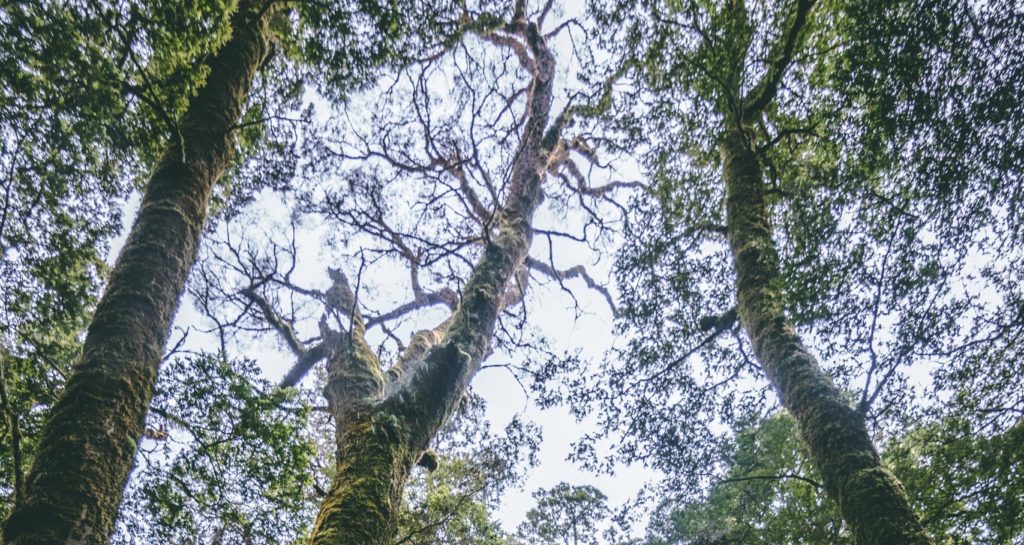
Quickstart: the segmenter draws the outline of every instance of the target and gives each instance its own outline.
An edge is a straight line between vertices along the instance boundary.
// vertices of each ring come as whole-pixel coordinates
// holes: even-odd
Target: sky
[[[538,454],[539,465],[529,470],[524,485],[504,495],[501,508],[494,514],[507,530],[513,531],[534,504],[531,494],[539,488],[550,488],[561,482],[595,485],[607,495],[609,506],[615,509],[632,498],[644,484],[658,479],[658,474],[646,468],[617,466],[613,474],[596,475],[582,471],[568,459],[573,443],[596,426],[593,417],[578,423],[565,406],[541,410],[529,403],[528,395],[503,368],[485,368],[473,379],[472,390],[486,401],[488,418],[495,433],[499,433],[516,414],[542,426],[543,437]],[[583,312],[574,312],[572,299],[553,284],[535,276],[526,302],[531,326],[543,332],[552,342],[552,349],[580,350],[584,358],[597,359],[605,356],[614,341],[612,313],[604,299],[575,279],[568,281]],[[326,287],[325,264],[334,262],[322,243],[328,235],[322,226],[307,224],[298,232],[299,252],[296,282],[308,286]],[[294,358],[275,337],[241,341],[239,352],[255,358],[268,380],[277,381],[290,367]],[[185,295],[169,342],[172,346],[184,330],[190,331],[185,349],[216,349],[214,335],[199,333],[211,326]],[[289,210],[278,194],[267,191],[261,194],[246,213],[258,218],[268,232],[257,236],[273,235],[278,226],[288,224]],[[595,265],[593,255],[572,246],[558,248],[556,263],[560,268],[585,263],[597,277],[607,281],[612,255],[606,255]],[[140,198],[137,192],[125,203],[122,230],[110,248],[107,261],[112,264],[124,242],[137,210]],[[555,44],[561,68],[559,76],[563,82],[572,77],[577,68],[569,39],[561,39]],[[579,231],[583,217],[554,218],[549,212],[537,219],[539,224],[556,225],[566,231]],[[552,28],[567,17],[581,13],[582,2],[568,2],[548,20]],[[618,179],[639,178],[635,165],[616,165]],[[379,293],[387,299],[402,300],[403,293]],[[408,282],[401,278],[391,285],[401,291]],[[534,242],[535,257],[547,259],[546,248],[539,256],[536,251],[542,245]],[[417,320],[417,327],[425,327],[430,321]],[[216,229],[223,236],[222,225]]]
[[[543,433],[538,455],[539,465],[529,470],[524,484],[508,492],[495,516],[507,530],[513,531],[534,504],[531,494],[539,488],[550,488],[561,482],[595,485],[607,495],[610,508],[617,508],[635,496],[644,484],[658,478],[657,472],[638,466],[617,466],[613,474],[598,475],[580,470],[568,457],[574,441],[597,428],[593,418],[578,423],[565,406],[542,410],[530,403],[528,396],[504,368],[493,367],[484,369],[473,379],[472,390],[486,401],[488,418],[493,432],[498,434],[517,415],[540,425]],[[583,356],[596,359],[602,357],[613,344],[613,317],[602,296],[585,289],[581,282],[571,280],[566,283],[573,289],[583,312],[576,318],[572,300],[555,285],[533,282],[528,302],[530,325],[543,331],[553,343],[552,348],[580,349]],[[240,351],[255,358],[267,379],[273,381],[280,379],[293,363],[294,357],[283,349],[274,335],[241,343]],[[187,294],[178,313],[169,345],[173,344],[187,328],[190,332],[184,348],[191,350],[216,349],[216,340],[212,334],[199,333],[211,325],[193,305]],[[300,246],[296,281],[308,285],[324,284],[323,272],[319,266],[303,267],[302,263],[319,265],[324,257],[315,244],[322,232],[299,233],[298,239],[311,242]],[[135,193],[125,205],[122,230],[110,249],[107,260],[112,265],[138,209],[139,196]],[[255,205],[270,223],[287,221],[285,209],[273,194],[267,193]],[[499,354],[484,364],[501,363]]]
[[[593,418],[578,423],[565,406],[542,410],[529,403],[528,395],[504,368],[486,368],[487,364],[501,363],[499,353],[485,363],[485,368],[473,379],[472,390],[485,400],[492,431],[499,435],[513,417],[518,415],[541,426],[543,433],[537,458],[540,464],[529,470],[524,484],[506,493],[495,515],[507,531],[513,531],[534,504],[531,494],[539,488],[550,488],[561,482],[595,485],[607,495],[609,506],[614,509],[633,498],[643,485],[658,478],[657,473],[642,467],[617,466],[612,474],[597,475],[583,471],[567,459],[575,441],[597,428]],[[555,284],[535,275],[526,304],[529,311],[530,326],[542,331],[552,343],[551,349],[557,353],[563,350],[580,350],[583,357],[594,360],[604,357],[614,340],[612,313],[603,297],[576,280],[568,280],[582,312],[573,310],[574,301]],[[326,288],[326,263],[338,266],[323,241],[330,237],[323,226],[306,224],[298,231],[298,267],[294,279],[299,285]],[[235,348],[237,352],[255,358],[268,380],[276,381],[290,368],[294,360],[273,333],[264,338],[244,340]],[[190,332],[183,348],[189,350],[216,350],[217,342],[213,334],[201,334],[211,326],[186,295],[179,310],[169,344],[173,345],[185,329]],[[289,211],[278,194],[268,191],[261,194],[246,212],[249,217],[259,217],[267,232],[254,235],[256,239],[274,235],[280,226],[288,225]],[[560,269],[583,263],[601,281],[607,281],[612,255],[606,255],[595,265],[593,254],[575,245],[557,247],[556,263]],[[122,230],[109,249],[107,262],[113,264],[136,214],[140,198],[136,192],[124,205]],[[582,216],[554,217],[549,212],[538,217],[538,225],[555,225],[568,232],[580,231]],[[395,293],[376,292],[377,297],[399,301],[406,297],[405,271],[395,271]],[[437,320],[426,313],[414,321],[416,328],[426,327]],[[534,256],[547,260],[547,246],[534,241]],[[635,167],[628,166],[618,177],[636,179]],[[213,236],[223,236],[224,226],[220,224]],[[388,286],[387,280],[376,284]]]

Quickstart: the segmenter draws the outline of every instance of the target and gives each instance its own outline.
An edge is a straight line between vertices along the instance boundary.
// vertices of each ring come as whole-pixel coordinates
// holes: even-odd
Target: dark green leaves
[[[118,540],[123,543],[178,542],[255,544],[276,544],[300,538],[313,520],[313,472],[314,444],[302,436],[310,410],[296,399],[293,391],[275,389],[267,381],[256,378],[258,371],[251,361],[228,362],[211,354],[173,360],[163,372],[140,451],[142,460],[133,478]]]

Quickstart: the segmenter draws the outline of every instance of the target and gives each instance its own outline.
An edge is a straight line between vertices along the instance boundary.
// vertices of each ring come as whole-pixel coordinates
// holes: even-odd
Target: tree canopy
[[[1020,344],[1024,329],[1024,8],[1012,0],[645,0],[543,1],[32,0],[0,3],[0,503],[4,543],[372,544],[377,545],[1024,544],[1024,370]],[[565,454],[576,473],[551,471]],[[635,470],[647,480],[622,484]]]

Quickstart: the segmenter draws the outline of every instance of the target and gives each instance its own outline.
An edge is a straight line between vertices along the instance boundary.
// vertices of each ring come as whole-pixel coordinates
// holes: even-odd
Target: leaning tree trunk
[[[114,268],[87,333],[83,354],[45,426],[26,483],[24,501],[18,504],[3,527],[3,542],[12,545],[103,544],[110,538],[143,428],[168,333],[197,251],[213,186],[228,166],[233,152],[233,128],[240,117],[251,81],[267,52],[267,23],[261,2],[243,0],[231,20],[232,36],[207,63],[211,72],[180,121],[180,136],[165,150],[148,183],[135,223]]]
[[[362,337],[364,329],[357,311],[350,312],[354,321],[351,334],[344,334],[328,362],[329,378],[325,392],[337,426],[337,472],[314,525],[311,540],[312,545],[390,545],[394,542],[404,486],[413,466],[457,406],[487,352],[501,310],[522,298],[522,289],[513,289],[510,281],[524,265],[531,244],[533,215],[543,198],[542,181],[553,157],[561,152],[559,119],[548,129],[554,60],[533,22],[519,28],[536,62],[525,124],[510,178],[508,195],[499,212],[496,232],[490,237],[464,289],[460,303],[450,318],[433,330],[418,333],[404,355],[384,374],[379,362]]]
[[[852,530],[858,545],[921,545],[933,543],[910,504],[902,484],[882,463],[867,431],[863,416],[848,403],[800,340],[793,325],[785,316],[777,251],[773,240],[760,165],[748,137],[738,128],[726,132],[720,147],[727,200],[727,231],[735,267],[739,317],[751,340],[755,354],[785,407],[796,418],[801,437],[815,466],[822,476],[826,491],[838,504],[843,517]]]

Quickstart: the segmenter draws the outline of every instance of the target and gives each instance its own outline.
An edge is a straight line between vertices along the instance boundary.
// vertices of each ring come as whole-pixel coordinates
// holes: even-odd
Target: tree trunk
[[[354,320],[351,336],[343,341],[348,344],[329,360],[329,381],[325,392],[337,424],[338,462],[335,478],[314,525],[311,540],[312,545],[393,545],[402,501],[402,493],[412,467],[458,405],[487,352],[501,310],[522,298],[521,290],[510,289],[511,280],[524,265],[532,239],[532,217],[543,198],[542,183],[551,157],[560,152],[558,121],[548,129],[554,61],[534,23],[524,24],[521,30],[537,64],[527,106],[527,119],[512,169],[507,197],[498,214],[497,231],[491,236],[464,289],[460,303],[450,318],[433,330],[418,334],[409,348],[386,375],[380,371],[380,363],[362,338],[362,319],[355,310],[350,313]]]
[[[890,471],[884,467],[867,431],[863,416],[848,403],[803,344],[785,315],[777,252],[773,240],[760,165],[747,135],[740,129],[727,130],[720,147],[727,199],[727,230],[735,267],[739,317],[752,343],[755,354],[785,407],[797,420],[801,437],[817,470],[821,473],[827,493],[837,502],[859,545],[933,544],[912,508],[902,485]]]
[[[364,544],[391,545],[395,534],[405,483],[419,453],[413,453],[409,445],[407,430],[400,419],[381,411],[368,411],[360,419],[348,421],[344,427],[338,450],[337,472],[317,518],[311,540],[311,545]]]
[[[233,152],[233,128],[241,115],[252,80],[267,51],[267,24],[259,3],[243,0],[231,20],[233,36],[208,62],[210,74],[180,122],[180,139],[174,139],[153,171],[128,240],[119,256],[87,334],[81,359],[45,425],[31,470],[27,476],[24,502],[17,506],[3,527],[3,542],[12,545],[103,544],[111,535],[143,428],[168,333],[197,251],[213,186],[229,165]]]
[[[13,508],[24,502],[24,481],[25,481],[22,446],[22,438],[19,420],[19,414],[14,407],[7,390],[7,381],[6,370],[10,357],[5,350],[0,349],[0,405],[3,411],[10,436],[10,445],[12,469],[14,480],[13,498],[14,498]]]

